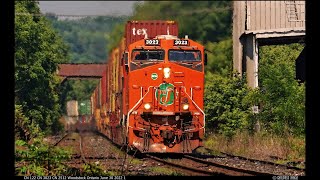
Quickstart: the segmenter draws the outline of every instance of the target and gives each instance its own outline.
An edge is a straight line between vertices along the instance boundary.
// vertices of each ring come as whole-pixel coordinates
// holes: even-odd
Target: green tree
[[[110,34],[106,34],[105,37],[109,43],[108,43],[107,47],[107,51],[110,52],[119,45],[121,39],[124,37],[125,25],[124,23],[121,23],[117,24],[111,32]]]
[[[36,1],[15,1],[15,10],[18,14],[15,17],[15,100],[17,105],[22,105],[23,114],[30,119],[30,123],[38,124],[42,130],[49,132],[59,130],[59,124],[58,122],[60,107],[58,103],[59,98],[58,87],[60,79],[56,75],[58,64],[66,61],[68,57],[68,49],[61,39],[44,17],[34,16],[31,14],[40,14],[40,10]]]
[[[278,134],[286,134],[303,135],[305,132],[305,87],[304,83],[299,84],[295,77],[295,61],[304,47],[300,44],[290,44],[292,45],[263,46],[259,52],[259,90],[251,94],[250,98],[259,104],[262,112],[257,116],[264,124],[266,129],[274,132]]]
[[[232,40],[233,39],[229,38],[228,39],[217,42],[211,43],[213,42],[208,42],[206,45],[206,49],[209,51],[208,56],[208,63],[205,70],[213,73],[222,75],[223,76],[228,76],[231,74],[232,70],[232,65],[233,61],[232,56]]]
[[[72,63],[104,63],[107,61],[108,53],[107,49],[106,49],[109,44],[113,44],[114,38],[112,34],[110,38],[104,38],[109,35],[113,28],[114,28],[120,23],[124,22],[128,18],[125,16],[121,17],[103,16],[93,17],[89,17],[78,19],[72,19],[60,20],[53,14],[46,14],[46,16],[52,23],[53,26],[58,32],[70,47],[70,58]]]

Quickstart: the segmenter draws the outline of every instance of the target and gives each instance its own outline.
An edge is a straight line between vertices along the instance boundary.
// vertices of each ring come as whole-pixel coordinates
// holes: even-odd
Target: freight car
[[[67,116],[64,116],[63,121],[64,126],[66,131],[79,131],[94,130],[95,128],[95,122],[91,120],[93,119],[92,112],[91,100],[85,100],[81,101],[73,100],[69,100],[71,101],[67,101],[67,107],[66,105],[67,112]]]
[[[106,69],[91,97],[92,109],[98,131],[104,134],[117,144],[126,144],[132,149],[137,149],[143,153],[191,153],[197,148],[201,146],[205,131],[205,116],[203,108],[204,82],[204,67],[206,63],[206,55],[204,52],[204,46],[190,39],[186,36],[183,38],[178,38],[178,24],[174,21],[160,21],[128,21],[126,25],[125,35],[118,47],[112,50],[108,59]]]
[[[79,111],[78,121],[76,125],[76,129],[80,131],[83,131],[94,130],[95,124],[95,122],[91,119],[93,118],[92,113],[92,111],[91,100],[81,100],[83,101],[79,101],[78,106],[78,113]]]

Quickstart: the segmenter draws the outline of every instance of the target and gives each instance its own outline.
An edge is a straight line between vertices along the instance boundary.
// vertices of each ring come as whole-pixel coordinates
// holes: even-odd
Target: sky
[[[42,13],[50,13],[48,12],[54,13],[58,15],[60,14],[67,15],[116,15],[114,16],[131,15],[133,12],[133,4],[138,2],[141,3],[141,1],[87,1],[39,1],[39,3],[40,9]]]

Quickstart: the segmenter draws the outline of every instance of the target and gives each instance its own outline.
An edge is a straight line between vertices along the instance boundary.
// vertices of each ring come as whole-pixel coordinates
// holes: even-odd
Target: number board
[[[177,46],[189,46],[189,41],[187,40],[174,40],[174,44],[172,45]]]
[[[160,44],[160,40],[156,39],[146,39],[145,42],[146,47],[147,45],[152,46],[159,46]]]

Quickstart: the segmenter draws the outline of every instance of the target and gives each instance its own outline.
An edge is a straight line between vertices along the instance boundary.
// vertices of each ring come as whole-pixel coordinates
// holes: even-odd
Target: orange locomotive
[[[205,116],[203,108],[204,82],[204,66],[206,63],[206,56],[202,45],[186,37],[183,39],[177,38],[178,30],[177,23],[173,21],[128,21],[126,28],[126,34],[119,47],[115,48],[112,52],[107,64],[107,68],[96,89],[91,98],[98,131],[106,135],[117,144],[126,144],[133,149],[137,149],[141,152],[170,153],[190,153],[201,145],[205,130]]]

